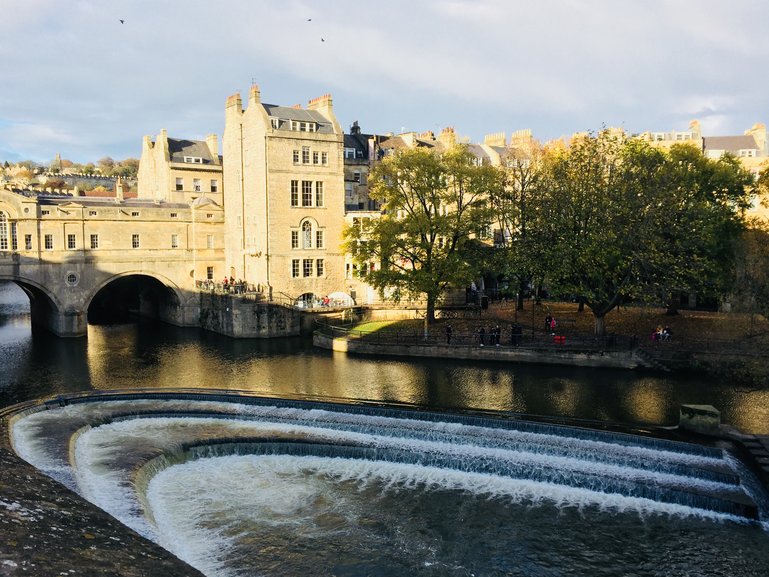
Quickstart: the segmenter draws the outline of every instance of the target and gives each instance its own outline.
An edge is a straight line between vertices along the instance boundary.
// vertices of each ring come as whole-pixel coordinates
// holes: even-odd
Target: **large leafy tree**
[[[675,147],[668,153],[610,131],[604,131],[596,135],[586,135],[575,139],[568,148],[554,154],[548,164],[547,181],[541,203],[541,237],[547,244],[539,252],[547,257],[551,285],[560,292],[579,295],[594,314],[596,334],[605,333],[605,316],[625,298],[659,300],[669,296],[673,290],[702,290],[706,287],[722,287],[729,274],[735,242],[742,229],[741,215],[749,194],[750,178],[732,157],[712,161],[690,146]]]
[[[465,286],[478,274],[480,266],[477,236],[490,225],[489,197],[500,187],[499,171],[493,166],[479,164],[465,146],[456,146],[442,154],[423,148],[401,150],[385,158],[372,172],[369,182],[370,196],[381,204],[383,210],[380,217],[346,231],[347,249],[358,264],[375,263],[373,270],[368,270],[366,280],[382,294],[397,300],[407,297],[426,300],[425,331],[435,318],[436,303],[448,286]]]
[[[544,179],[544,149],[537,143],[531,143],[525,146],[510,147],[502,156],[502,174],[504,178],[504,185],[491,199],[497,230],[494,241],[497,267],[508,277],[516,282],[518,295],[516,306],[519,310],[523,310],[524,293],[531,282],[544,279],[545,270],[542,265],[546,260],[534,251],[536,247],[540,253],[548,246],[538,238],[539,196]]]

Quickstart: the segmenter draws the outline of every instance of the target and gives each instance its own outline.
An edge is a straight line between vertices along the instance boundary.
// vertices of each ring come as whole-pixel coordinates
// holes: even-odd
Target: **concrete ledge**
[[[333,337],[317,332],[313,336],[313,343],[316,347],[342,352],[358,354],[415,357],[449,358],[454,359],[510,362],[519,363],[545,364],[592,367],[635,369],[646,365],[631,351],[585,351],[562,349],[531,349],[489,346],[483,347],[468,345],[433,345],[375,344],[343,337]]]

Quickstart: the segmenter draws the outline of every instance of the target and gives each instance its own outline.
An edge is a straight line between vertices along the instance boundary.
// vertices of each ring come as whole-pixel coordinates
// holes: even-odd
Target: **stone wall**
[[[206,293],[201,293],[200,299],[200,326],[204,329],[235,338],[266,338],[296,336],[300,334],[301,318],[301,313],[286,307],[232,296]]]

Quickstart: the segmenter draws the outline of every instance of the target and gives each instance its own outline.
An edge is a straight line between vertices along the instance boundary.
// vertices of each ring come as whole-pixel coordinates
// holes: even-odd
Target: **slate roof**
[[[218,159],[214,159],[205,141],[196,141],[181,139],[177,139],[168,137],[168,142],[170,158],[171,162],[175,162],[184,163],[184,156],[202,158],[202,164],[219,164]]]
[[[741,150],[752,149],[759,149],[753,136],[749,135],[740,135],[736,136],[722,136],[704,137],[703,140],[704,151],[715,150],[722,150],[730,152],[737,152]]]
[[[292,120],[308,122],[313,122],[318,126],[315,132],[325,134],[333,133],[333,125],[329,120],[318,111],[299,108],[288,107],[263,103],[262,105],[269,117],[284,120]],[[290,124],[281,121],[279,129],[290,130]]]

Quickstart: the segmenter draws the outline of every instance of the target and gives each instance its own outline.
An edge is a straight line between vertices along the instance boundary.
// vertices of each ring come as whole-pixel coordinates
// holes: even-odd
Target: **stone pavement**
[[[27,575],[37,577],[85,576],[90,577],[202,577],[202,574],[160,547],[142,537],[102,511],[20,459],[0,442],[0,577]]]

